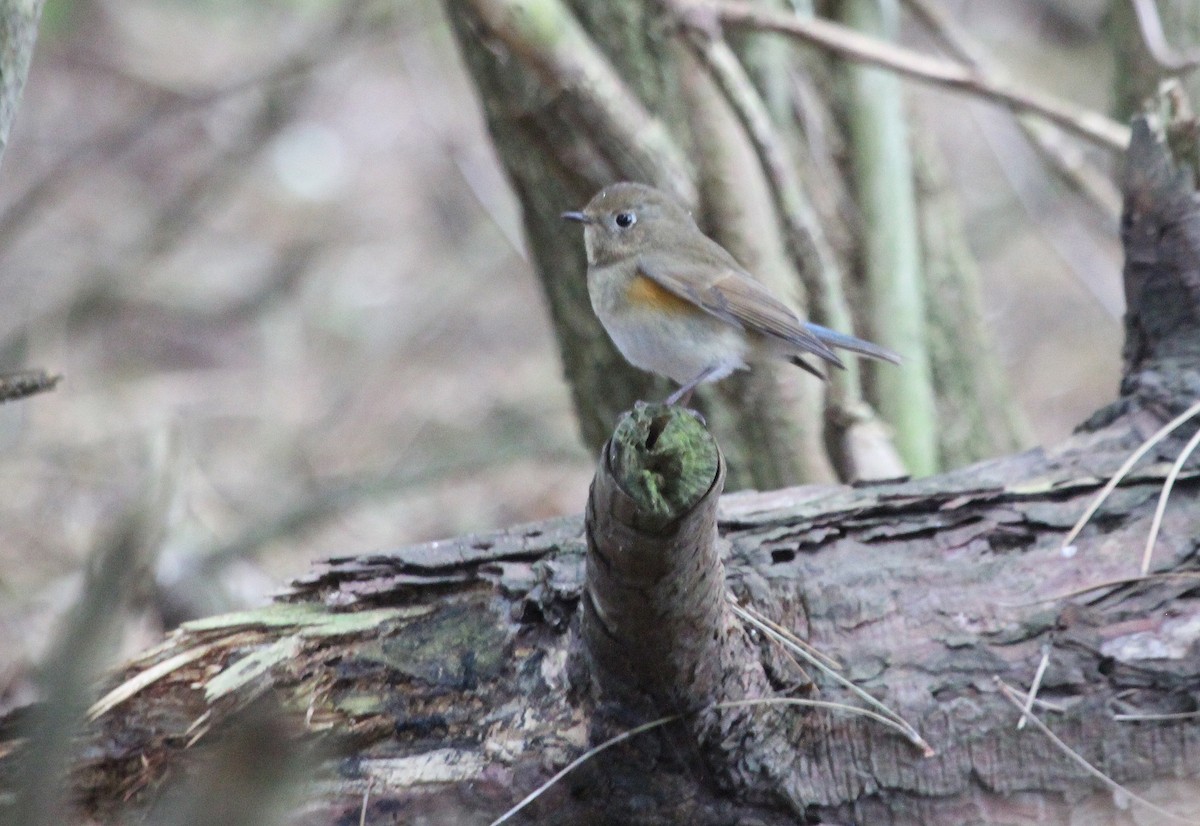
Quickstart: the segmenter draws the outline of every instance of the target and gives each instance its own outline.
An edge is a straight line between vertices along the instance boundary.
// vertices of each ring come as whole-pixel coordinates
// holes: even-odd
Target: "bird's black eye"
[[[625,212],[621,212],[616,214],[614,219],[617,226],[621,228],[627,228],[636,223],[637,218],[635,213],[627,211]]]

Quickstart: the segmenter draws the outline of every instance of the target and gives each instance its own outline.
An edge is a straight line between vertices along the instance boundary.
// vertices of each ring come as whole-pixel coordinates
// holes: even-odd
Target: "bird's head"
[[[583,210],[562,213],[562,218],[583,223],[585,227],[585,244],[589,266],[609,264],[654,248],[671,244],[673,238],[680,233],[698,233],[698,228],[687,210],[668,194],[644,184],[623,182],[607,186],[594,196]]]

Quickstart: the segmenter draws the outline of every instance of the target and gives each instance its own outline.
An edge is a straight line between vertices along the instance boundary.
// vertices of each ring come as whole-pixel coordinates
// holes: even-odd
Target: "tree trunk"
[[[269,696],[285,710],[290,740],[323,742],[292,823],[490,822],[599,739],[663,715],[679,717],[597,754],[516,816],[537,823],[745,823],[844,822],[886,824],[1160,823],[1150,803],[1195,818],[1200,689],[1200,468],[1193,460],[1177,478],[1147,578],[1139,576],[1139,558],[1165,476],[1195,422],[1159,445],[1120,485],[1070,547],[1062,548],[1064,534],[1133,448],[1200,395],[1200,201],[1143,122],[1135,127],[1126,182],[1127,363],[1121,398],[1066,442],[917,481],[855,487],[815,486],[717,497],[722,471],[710,436],[687,414],[649,405],[626,415],[601,457],[586,520],[574,517],[372,555],[331,559],[268,608],[194,622],[113,676],[78,752],[72,779],[82,813],[102,820],[137,819],[168,781],[191,776],[198,761],[238,732],[241,708]],[[760,705],[767,696],[857,704],[843,684],[788,658],[761,630],[732,624],[724,589],[711,587],[721,570],[728,594],[816,647],[851,679],[913,726],[921,740],[872,719],[826,708]],[[1116,794],[1050,740],[1040,721],[1083,759],[1139,797]],[[1027,690],[1042,674],[1029,725],[1004,692]]]

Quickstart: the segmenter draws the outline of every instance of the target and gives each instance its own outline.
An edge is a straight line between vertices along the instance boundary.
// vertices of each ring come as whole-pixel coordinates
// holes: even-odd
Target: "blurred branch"
[[[851,63],[845,66],[849,81],[845,113],[848,128],[850,163],[863,221],[863,269],[870,298],[871,333],[875,340],[903,355],[903,369],[876,371],[876,401],[885,420],[895,429],[894,441],[910,473],[926,476],[939,468],[938,427],[929,349],[929,333],[925,307],[925,274],[921,255],[919,221],[909,126],[900,79],[874,66]],[[882,37],[894,37],[899,15],[896,0],[842,0],[837,11],[849,24]]]
[[[475,475],[514,461],[566,462],[579,460],[579,452],[575,447],[547,445],[536,421],[516,421],[499,440],[494,433],[481,432],[479,439],[471,440],[456,432],[436,441],[454,446],[439,452],[439,459],[428,463],[406,462],[397,467],[330,482],[314,492],[285,505],[273,515],[258,519],[249,529],[225,543],[206,548],[181,551],[177,571],[168,576],[160,576],[159,588],[160,608],[165,624],[172,627],[183,621],[234,607],[220,592],[216,576],[229,564],[254,557],[271,543],[314,531],[330,520],[366,502],[394,496],[406,490],[426,486],[467,475]],[[422,433],[422,442],[433,437]]]
[[[689,162],[662,122],[652,115],[619,75],[601,51],[559,0],[468,0],[490,35],[526,63],[548,89],[564,91],[578,102],[581,115],[597,140],[613,144],[607,156],[624,161],[623,177],[648,181],[676,194],[687,203],[695,204],[696,194]]]
[[[259,285],[229,304],[205,315],[204,321],[215,321],[231,325],[256,319],[275,306],[284,298],[299,287],[317,262],[317,253],[330,243],[331,238],[322,235],[294,240],[281,250]]]
[[[810,304],[809,311],[816,322],[844,330],[851,330],[851,317],[841,286],[842,279],[836,258],[826,242],[823,228],[804,192],[784,146],[772,123],[767,107],[736,55],[720,35],[690,25],[688,29],[689,41],[711,73],[732,107],[751,141],[767,179],[778,218],[784,228],[789,253],[803,280]],[[861,393],[855,364],[847,363],[845,390],[850,397],[858,397]]]
[[[120,624],[133,593],[141,586],[161,542],[161,532],[172,489],[168,475],[172,466],[169,448],[163,440],[153,446],[151,468],[140,495],[118,519],[107,537],[96,545],[85,571],[82,593],[68,613],[61,632],[44,661],[39,679],[43,699],[25,721],[27,738],[17,756],[14,800],[0,810],[0,823],[16,826],[52,826],[65,822],[61,808],[67,804],[65,778],[72,741],[82,723],[92,696],[92,681],[112,651]]]
[[[20,826],[61,823],[64,783],[71,742],[83,718],[90,696],[90,683],[100,665],[98,654],[109,647],[131,584],[140,536],[136,521],[126,518],[111,538],[97,548],[93,556],[94,567],[57,643],[47,659],[39,681],[44,693],[41,703],[31,713],[17,771],[20,781],[12,785],[18,791],[14,802],[0,814],[4,823]]]
[[[0,4],[0,158],[2,158],[29,70],[44,0],[26,0],[20,3],[13,0],[3,0]]]
[[[156,260],[167,254],[187,238],[206,210],[240,185],[249,167],[271,146],[271,140],[290,123],[312,79],[311,74],[286,72],[263,92],[263,98],[236,135],[166,201],[155,208],[153,220],[129,245],[116,264],[99,262],[83,288],[68,298],[73,323],[91,322],[129,304],[129,299],[119,294],[118,283],[138,284]],[[229,320],[268,306],[271,298],[304,276],[309,270],[308,261],[296,258],[310,251],[305,242],[284,255],[263,286],[241,302],[229,308]],[[218,312],[215,320],[223,323],[222,313]],[[131,301],[137,304],[140,300],[135,294]]]
[[[794,15],[747,3],[722,0],[690,0],[686,5],[690,14],[715,15],[725,24],[779,33],[827,50],[847,59],[872,65],[915,79],[987,99],[1016,110],[1036,113],[1067,130],[1109,151],[1122,152],[1128,144],[1130,130],[1100,113],[1083,109],[1046,93],[1023,89],[1012,83],[987,77],[972,68],[919,53],[858,32],[848,27],[817,18],[804,19]]]
[[[710,71],[735,112],[753,146],[768,183],[777,217],[783,228],[789,255],[804,284],[809,300],[809,312],[817,322],[841,330],[853,330],[853,319],[843,289],[843,280],[835,254],[828,244],[823,227],[796,174],[796,167],[774,125],[766,104],[737,56],[716,30],[689,23],[687,39]],[[876,417],[864,400],[858,360],[848,360],[845,371],[834,371],[829,380],[837,390],[828,396],[828,420],[856,426],[868,425]],[[902,463],[886,437],[871,442],[871,451],[891,454],[885,461],[889,468],[902,468]],[[862,456],[839,457],[839,465],[857,468],[865,474],[868,468],[879,466],[881,460]],[[843,443],[851,450],[861,442],[851,439]]]
[[[1191,72],[1200,66],[1200,52],[1193,50],[1186,53],[1176,52],[1167,42],[1161,18],[1155,0],[1131,0],[1142,39],[1149,55],[1165,72],[1180,74]]]
[[[193,103],[186,107],[180,105],[177,99],[173,98],[169,101],[159,101],[132,122],[101,136],[90,136],[71,147],[39,178],[24,191],[0,216],[0,249],[11,246],[15,238],[41,209],[75,173],[94,170],[99,161],[118,157],[138,142],[166,117],[189,109]],[[195,99],[194,106],[207,105],[199,99]]]
[[[1017,122],[1027,137],[1050,166],[1071,188],[1087,197],[1106,217],[1114,220],[1120,214],[1121,196],[1112,179],[1093,164],[1078,146],[1063,139],[1061,131],[1036,115],[1014,111]],[[904,0],[909,8],[937,40],[957,58],[982,75],[995,79],[1004,77],[1004,70],[990,56],[983,45],[966,31],[934,0]]]
[[[246,170],[270,145],[270,140],[289,124],[311,80],[311,75],[304,73],[286,82],[267,86],[262,101],[229,146],[220,152],[169,201],[158,208],[156,218],[147,232],[135,243],[136,257],[134,261],[122,260],[120,270],[134,273],[133,283],[140,281],[137,271],[148,266],[177,245],[191,230],[204,210],[215,201],[224,196],[242,182]],[[287,88],[295,83],[298,88]]]
[[[924,273],[928,347],[937,407],[939,454],[943,468],[956,468],[991,457],[1010,453],[1033,441],[997,355],[985,321],[979,279],[979,266],[970,251],[962,223],[962,209],[932,127],[912,129]]]
[[[62,378],[59,374],[52,375],[44,370],[20,370],[18,371],[0,372],[0,404],[16,400],[54,389]]]
[[[277,87],[311,73],[329,61],[345,55],[348,35],[365,36],[346,16],[346,10],[358,7],[362,3],[351,3],[329,23],[318,28],[304,44],[280,59],[268,69],[239,79],[217,88],[195,93],[185,93],[159,86],[148,88],[146,93],[153,96],[153,103],[139,116],[102,135],[89,136],[67,149],[47,171],[27,188],[0,216],[0,249],[5,249],[53,197],[78,173],[94,171],[99,164],[118,158],[133,148],[164,122],[172,118],[205,109],[236,95],[264,87]],[[366,29],[365,35],[381,39],[391,31],[381,27]],[[106,70],[122,77],[125,73],[110,66]],[[146,79],[138,75],[138,84],[147,85]]]

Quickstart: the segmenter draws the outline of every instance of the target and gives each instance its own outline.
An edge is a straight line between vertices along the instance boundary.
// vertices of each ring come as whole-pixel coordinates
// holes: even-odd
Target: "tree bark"
[[[1144,123],[1136,124],[1126,180],[1127,370],[1120,399],[1065,442],[917,481],[860,486],[814,486],[723,496],[714,510],[721,474],[707,433],[683,414],[639,407],[620,424],[599,468],[586,521],[575,517],[321,564],[274,606],[187,624],[159,647],[114,674],[77,753],[73,781],[81,813],[105,821],[133,818],[224,738],[245,705],[269,695],[283,708],[297,739],[319,738],[327,752],[308,777],[293,822],[489,822],[602,737],[664,713],[683,717],[606,750],[576,769],[516,817],[539,823],[793,823],[797,820],[886,824],[1160,823],[1143,798],[1194,820],[1200,725],[1200,465],[1188,463],[1175,484],[1148,577],[1138,576],[1140,553],[1168,467],[1196,423],[1160,444],[1117,488],[1071,547],[1062,548],[1063,535],[1134,447],[1200,394],[1200,199]],[[822,708],[767,707],[722,717],[709,702],[778,696],[857,703],[845,688],[810,668],[801,669],[751,628],[731,626],[725,602],[712,602],[712,573],[723,568],[727,592],[820,649],[851,679],[916,727],[932,754],[872,719]],[[1023,692],[1042,674],[1034,715],[1090,764],[1141,797],[1116,796],[1034,724],[1021,728],[1004,686]],[[660,597],[674,585],[684,598]]]

